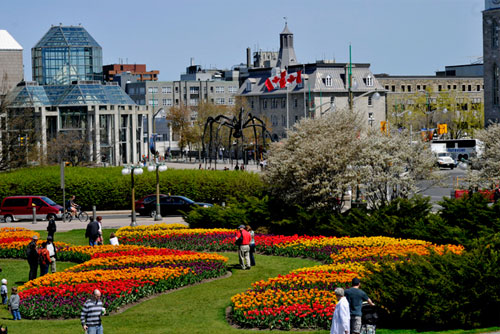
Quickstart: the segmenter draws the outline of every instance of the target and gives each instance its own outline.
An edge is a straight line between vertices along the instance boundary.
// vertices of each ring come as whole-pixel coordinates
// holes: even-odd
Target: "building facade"
[[[89,142],[88,151],[89,161],[96,164],[102,163],[111,165],[134,164],[138,163],[143,155],[147,154],[147,147],[144,143],[144,132],[151,134],[152,123],[151,110],[146,106],[138,106],[130,98],[118,85],[110,83],[104,85],[99,81],[77,81],[70,85],[48,85],[42,86],[35,82],[22,82],[7,95],[8,107],[9,111],[14,112],[18,110],[31,110],[39,133],[38,144],[42,159],[47,156],[47,149],[52,140],[57,140],[59,133],[72,133],[81,135]],[[8,126],[9,121],[8,116],[4,115],[4,119]]]
[[[6,30],[0,30],[0,103],[3,95],[8,94],[6,93],[24,79],[23,62],[23,54],[22,56],[23,48]]]
[[[351,107],[364,117],[363,123],[368,127],[379,127],[386,118],[385,111],[385,91],[371,72],[369,64],[358,64],[336,63],[332,61],[320,61],[308,64],[299,64],[295,56],[293,36],[286,24],[284,29],[280,36],[280,51],[275,68],[257,68],[249,69],[249,76],[239,90],[238,95],[246,98],[252,114],[268,122],[273,140],[278,140],[286,137],[286,131],[294,126],[300,119],[308,117],[321,117],[324,113]],[[302,77],[302,83],[295,83],[282,89],[278,88],[270,91],[266,87],[265,83],[268,78],[278,75],[286,70],[290,74],[296,75],[300,70]],[[352,85],[349,85],[349,66],[352,66]]]
[[[64,26],[52,26],[49,30],[32,49],[32,71],[33,81],[37,82],[41,85],[59,85],[70,84],[74,81],[96,80],[103,81],[102,64],[102,48],[86,30],[81,26]]]
[[[500,33],[500,2],[496,0],[485,0],[485,9],[483,12],[483,52],[484,74],[484,122],[486,126],[491,123],[500,123]]]
[[[109,65],[103,65],[103,71],[104,81],[111,82],[115,81],[115,77],[117,74],[126,73],[136,77],[136,81],[142,82],[143,81],[158,81],[159,70],[147,71],[145,64],[111,64]]]
[[[138,82],[127,84],[126,91],[135,103],[139,105],[146,105],[158,116],[166,114],[172,106],[189,106],[193,112],[192,120],[197,119],[196,108],[201,102],[212,103],[216,105],[233,106],[236,102],[235,98],[239,87],[238,76],[238,71],[224,70],[205,70],[196,64],[188,67],[185,74],[181,75],[181,80],[177,81]],[[177,139],[173,135],[168,123],[165,118],[157,117],[155,120],[155,130],[159,136],[159,141],[157,147],[160,154],[163,155],[168,151],[178,151]]]

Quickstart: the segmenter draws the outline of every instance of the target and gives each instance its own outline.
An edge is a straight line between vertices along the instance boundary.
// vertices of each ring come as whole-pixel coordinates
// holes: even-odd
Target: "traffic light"
[[[438,133],[439,135],[446,134],[447,132],[447,124],[438,124]]]
[[[20,143],[20,146],[24,146],[25,144],[25,138],[21,136],[19,139]]]
[[[388,132],[388,122],[386,121],[381,121],[380,124],[380,128],[381,132],[387,134]]]

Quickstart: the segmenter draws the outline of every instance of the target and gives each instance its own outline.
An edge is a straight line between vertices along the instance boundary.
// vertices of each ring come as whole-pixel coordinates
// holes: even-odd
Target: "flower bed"
[[[217,277],[226,273],[227,258],[216,254],[208,254],[167,249],[161,249],[134,245],[106,246],[91,247],[87,246],[74,246],[63,243],[55,243],[59,248],[58,259],[70,260],[82,263],[62,272],[46,275],[30,281],[19,287],[20,311],[24,318],[33,319],[40,318],[79,317],[84,301],[90,297],[94,289],[100,289],[103,296],[104,307],[111,312],[126,304],[136,301],[146,296],[198,282],[204,279]],[[0,256],[5,257],[24,258],[27,245],[36,233],[25,229],[0,229]]]
[[[375,263],[386,258],[396,261],[405,260],[409,254],[428,254],[432,251],[441,254],[446,251],[458,253],[464,251],[462,246],[448,245],[442,246],[419,240],[409,240],[386,237],[373,237],[343,238],[329,237],[258,235],[254,238],[259,253],[292,257],[309,257],[322,261],[327,264],[307,268],[297,269],[285,275],[253,283],[250,289],[231,298],[233,321],[243,327],[274,328],[280,329],[303,328],[315,328],[328,329],[331,324],[331,318],[337,301],[333,291],[337,287],[347,288],[354,277],[364,277],[366,262]],[[162,247],[216,251],[235,250],[234,241],[235,231],[223,229],[188,229],[172,230],[158,225],[151,228],[151,234],[146,226],[137,231],[132,229],[120,230],[116,233],[122,243],[150,245]]]

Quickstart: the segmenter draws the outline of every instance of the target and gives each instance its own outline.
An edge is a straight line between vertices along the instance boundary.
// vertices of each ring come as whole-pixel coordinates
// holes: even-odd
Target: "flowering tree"
[[[306,119],[298,123],[295,129],[288,132],[288,138],[272,146],[269,153],[269,166],[264,176],[274,195],[291,205],[297,204],[309,209],[318,208],[330,208],[336,211],[341,211],[343,204],[342,198],[351,190],[361,189],[371,207],[376,207],[385,203],[395,196],[408,196],[417,191],[416,182],[431,175],[435,161],[429,148],[420,142],[410,144],[408,135],[396,133],[389,136],[361,128],[362,118],[357,114],[342,109],[334,113],[329,113],[318,119]]]
[[[495,184],[498,184],[500,179],[500,142],[498,139],[500,136],[500,124],[492,124],[486,129],[480,130],[476,132],[476,138],[483,142],[481,146],[482,152],[478,156],[471,158],[474,169],[469,169],[467,175],[467,180],[472,187],[490,187]]]

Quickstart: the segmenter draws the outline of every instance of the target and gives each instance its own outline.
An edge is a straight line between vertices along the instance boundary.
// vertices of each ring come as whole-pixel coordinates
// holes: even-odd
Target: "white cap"
[[[7,284],[7,280],[5,278],[1,280],[2,285],[3,284]]]

